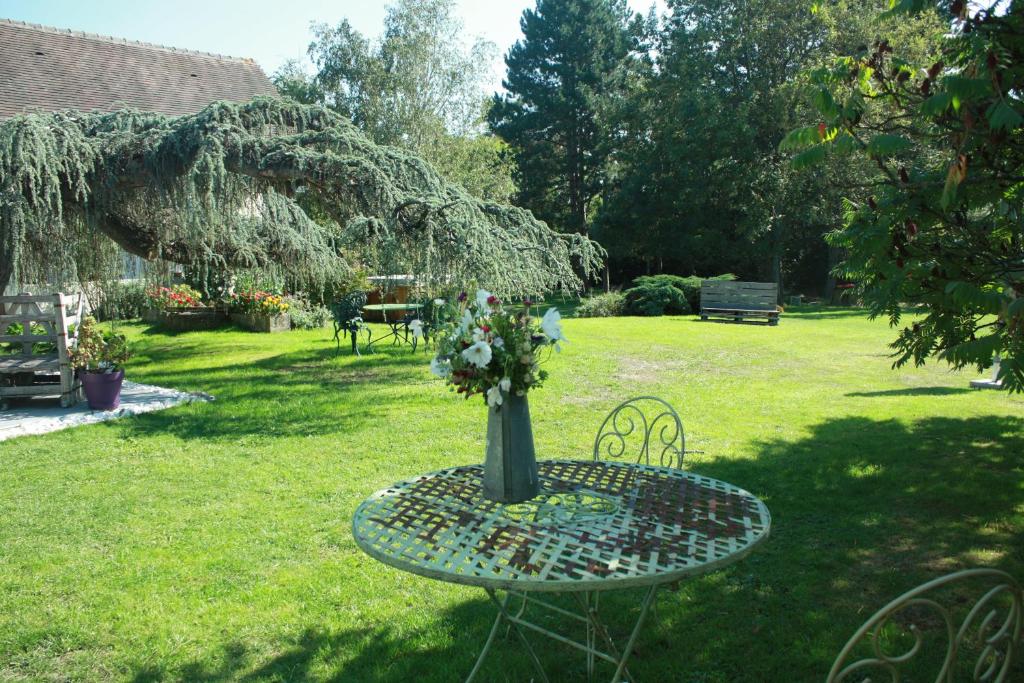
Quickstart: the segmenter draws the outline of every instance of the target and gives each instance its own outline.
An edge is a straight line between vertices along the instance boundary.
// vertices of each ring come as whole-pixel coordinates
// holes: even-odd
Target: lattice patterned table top
[[[540,591],[601,590],[667,582],[725,565],[741,558],[768,535],[771,515],[763,502],[748,492],[727,483],[677,469],[599,461],[555,460],[538,463],[544,494],[527,504],[505,505],[483,498],[480,465],[458,467],[418,477],[377,492],[357,507],[352,524],[356,543],[372,557],[399,569],[445,581],[494,588]]]

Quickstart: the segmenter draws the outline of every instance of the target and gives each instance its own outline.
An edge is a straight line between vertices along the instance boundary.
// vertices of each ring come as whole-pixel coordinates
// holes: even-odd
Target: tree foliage
[[[631,15],[624,0],[538,0],[535,8],[524,11],[521,22],[523,37],[506,54],[505,94],[495,96],[489,119],[492,130],[514,148],[518,165],[519,201],[549,223],[563,229],[586,234],[605,178],[606,164],[615,142],[615,123],[600,116],[606,100],[620,90],[614,79],[636,46],[628,28]]]
[[[865,181],[867,166],[826,163],[809,174],[792,168],[777,144],[812,111],[803,91],[806,70],[882,36],[920,48],[918,37],[927,34],[927,21],[897,27],[877,22],[878,7],[858,0],[834,0],[814,13],[807,0],[679,0],[669,2],[670,13],[659,22],[646,21],[651,69],[636,69],[627,80],[628,92],[615,100],[620,132],[594,234],[620,265],[642,260],[650,268],[685,273],[735,271],[747,279],[770,279],[792,287],[821,291],[826,286],[831,254],[822,236],[842,224],[835,210],[844,188]]]
[[[884,40],[816,72],[813,96],[822,120],[790,133],[785,146],[797,150],[796,163],[812,163],[825,158],[867,158],[876,168],[873,186],[847,202],[845,226],[831,238],[849,251],[841,272],[856,280],[874,315],[887,316],[893,326],[902,324],[904,303],[916,304],[925,315],[902,329],[893,345],[896,366],[937,356],[955,367],[989,367],[995,352],[1003,355],[1000,378],[1011,391],[1024,391],[1024,118],[1024,16],[1012,1],[1001,14],[992,10],[999,2],[969,9],[966,2],[938,2],[953,27],[934,39],[939,53],[928,60],[916,60]],[[892,5],[891,19],[902,22],[934,9],[935,3],[906,0]]]
[[[507,202],[515,189],[512,179],[512,162],[503,144],[483,132],[484,105],[496,49],[493,44],[480,38],[463,47],[463,25],[455,14],[453,0],[402,0],[388,6],[383,34],[376,41],[363,36],[345,19],[335,26],[315,24],[308,54],[318,71],[310,78],[296,61],[287,63],[273,77],[280,92],[301,102],[323,104],[345,116],[375,142],[405,148],[428,161],[449,181],[460,183],[474,195],[486,199]]]
[[[20,282],[89,277],[98,252],[116,253],[115,244],[139,256],[216,269],[277,266],[319,281],[341,276],[354,262],[389,272],[414,272],[438,287],[473,278],[500,294],[529,293],[581,286],[573,265],[591,273],[600,261],[600,248],[582,237],[558,235],[524,209],[476,199],[459,186],[444,182],[428,164],[402,149],[374,144],[345,118],[326,108],[260,97],[246,104],[217,103],[192,116],[171,117],[127,111],[87,114],[73,112],[21,115],[0,124],[0,286],[13,276]]]

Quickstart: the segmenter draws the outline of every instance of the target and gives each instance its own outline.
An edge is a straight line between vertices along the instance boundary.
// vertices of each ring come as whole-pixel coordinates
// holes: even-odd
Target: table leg
[[[593,679],[595,664],[595,658],[593,652],[596,647],[596,635],[593,621],[590,616],[591,609],[596,610],[596,605],[592,608],[590,603],[596,595],[588,591],[583,594],[583,603],[584,613],[587,618],[586,630],[587,636],[587,681],[590,683]]]
[[[501,624],[504,618],[502,613],[499,611],[482,650],[476,661],[472,670],[466,680],[466,683],[472,683],[480,669],[492,645]],[[502,604],[507,605],[511,596],[507,594]]]
[[[642,604],[641,611],[635,626],[625,647],[618,665],[618,667],[612,679],[612,683],[618,683],[622,675],[626,668],[626,663],[632,652],[634,646],[641,630],[647,614],[652,604],[658,588],[657,583],[649,588]]]
[[[633,681],[633,677],[625,667],[623,656],[619,654],[618,649],[603,623],[599,620],[598,611],[598,603],[599,591],[592,594],[593,600],[591,604],[591,594],[587,593],[585,599],[577,595],[577,599],[580,603],[588,623],[588,646],[590,650],[588,654],[588,677],[592,675],[594,652],[596,652],[596,636],[600,635],[607,646],[612,656],[612,662],[619,666],[621,661],[626,680]]]
[[[654,585],[647,590],[641,604],[641,610],[627,642],[621,653],[598,615],[598,592],[586,592],[573,594],[583,611],[583,616],[565,610],[545,601],[519,593],[509,591],[501,601],[493,589],[485,589],[499,611],[486,642],[466,683],[471,683],[479,671],[484,660],[492,645],[497,632],[503,622],[507,622],[509,631],[514,630],[529,654],[542,680],[547,683],[548,679],[537,655],[527,639],[523,627],[528,628],[557,641],[584,651],[587,656],[586,663],[589,681],[593,677],[597,657],[617,666],[611,683],[634,680],[627,667],[627,663],[653,604],[658,586]],[[584,622],[587,627],[585,644],[525,620],[523,616],[527,602],[534,602],[543,607]],[[523,606],[514,614],[510,613],[509,604],[513,593],[523,598]],[[607,652],[596,649],[599,637],[607,646]]]
[[[490,588],[485,589],[491,599],[499,609],[499,617],[509,620],[514,630],[530,656],[541,680],[545,683],[550,683],[550,682],[537,655],[522,630],[517,624],[515,619],[511,618],[507,611],[507,602],[508,598],[503,602],[499,600],[494,590]]]

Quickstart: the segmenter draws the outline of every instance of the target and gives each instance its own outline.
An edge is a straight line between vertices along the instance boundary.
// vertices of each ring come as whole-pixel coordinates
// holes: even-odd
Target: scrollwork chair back
[[[594,459],[627,459],[642,464],[682,468],[685,451],[685,438],[681,420],[671,405],[662,399],[651,396],[642,396],[627,400],[611,411],[600,427],[594,445]]]
[[[1022,632],[1022,588],[1010,575],[995,569],[980,568],[961,571],[938,578],[903,594],[874,614],[849,640],[834,662],[826,683],[859,683],[871,681],[925,680],[915,668],[936,672],[935,683],[967,680],[989,683],[1010,683],[1015,657],[1019,656]],[[949,589],[951,603],[963,603],[962,590],[968,587],[981,588],[981,595],[965,613],[940,604],[938,595]],[[914,676],[904,677],[909,670]]]

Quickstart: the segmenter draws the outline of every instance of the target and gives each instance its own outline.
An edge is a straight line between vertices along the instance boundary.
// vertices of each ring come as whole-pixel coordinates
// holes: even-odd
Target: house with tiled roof
[[[23,113],[68,109],[108,111],[127,108],[173,115],[193,114],[216,100],[246,101],[257,95],[277,95],[273,84],[254,60],[186,50],[111,37],[0,19],[0,119]]]
[[[277,95],[276,89],[255,60],[194,51],[51,27],[0,18],[0,120],[25,113],[71,109],[86,111],[111,111],[127,108],[175,116],[195,113],[216,100],[243,102],[260,95]],[[139,257],[125,254],[124,278],[132,279],[141,276],[143,263]]]

